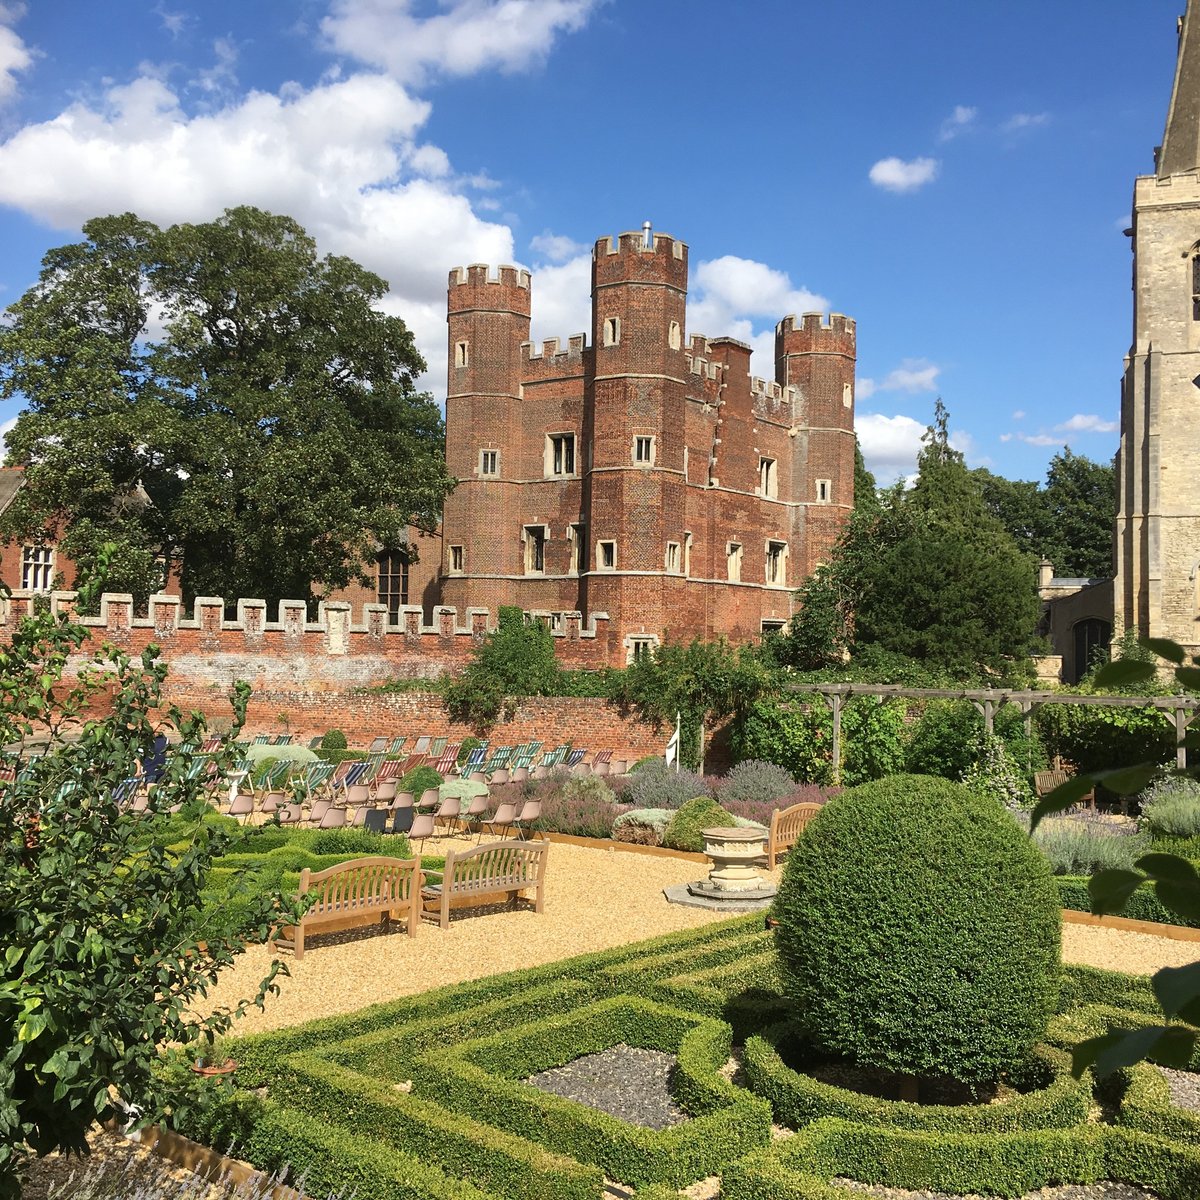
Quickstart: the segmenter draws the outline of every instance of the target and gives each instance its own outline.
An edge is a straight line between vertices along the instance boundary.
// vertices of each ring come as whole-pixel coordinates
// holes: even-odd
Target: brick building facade
[[[459,480],[444,509],[441,602],[460,610],[516,605],[560,623],[565,613],[607,614],[618,662],[666,636],[750,640],[790,618],[793,591],[827,555],[853,506],[855,324],[843,315],[786,317],[776,326],[774,383],[750,378],[750,347],[738,340],[686,334],[687,246],[646,228],[597,241],[592,255],[592,334],[545,342],[538,352],[529,341],[531,278],[524,270],[473,265],[451,271],[448,290],[449,380],[446,408],[448,470]]]

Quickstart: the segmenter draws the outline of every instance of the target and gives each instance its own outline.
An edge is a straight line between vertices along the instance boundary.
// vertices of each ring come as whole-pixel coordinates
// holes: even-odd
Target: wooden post
[[[842,696],[838,693],[834,693],[829,698],[832,708],[832,777],[834,786],[840,785],[841,739]]]

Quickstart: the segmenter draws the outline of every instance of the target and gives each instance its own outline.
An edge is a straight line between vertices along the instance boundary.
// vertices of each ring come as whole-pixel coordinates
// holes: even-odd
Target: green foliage
[[[86,222],[83,241],[47,252],[38,284],[10,307],[0,329],[0,398],[21,398],[27,405],[8,437],[9,462],[26,467],[25,486],[4,515],[4,533],[19,539],[35,537],[64,520],[63,550],[86,569],[97,565],[104,544],[117,547],[108,557],[106,583],[129,585],[143,601],[152,585],[153,557],[166,552],[181,561],[184,599],[205,595],[311,598],[315,587],[339,587],[365,575],[382,545],[399,551],[410,523],[433,527],[451,483],[444,466],[443,423],[436,405],[413,384],[425,365],[404,322],[379,310],[386,283],[346,257],[318,257],[313,239],[292,219],[241,206],[208,223],[160,228],[129,213]]]
[[[517,696],[557,695],[560,668],[554,653],[553,637],[547,626],[540,620],[527,621],[520,607],[500,606],[496,629],[481,639],[472,659],[462,673],[445,688],[444,701],[447,713],[454,719],[480,730],[487,729],[503,715],[510,716],[515,710]]]
[[[325,750],[346,750],[348,743],[345,733],[339,729],[329,729],[322,737],[320,744],[320,749]]]
[[[472,736],[467,736],[460,744],[459,752],[456,761],[456,765],[461,767],[470,757],[471,753],[480,746],[484,744],[482,739]]]
[[[667,642],[654,648],[652,653],[640,655],[613,684],[613,699],[659,727],[673,727],[678,713],[681,721],[680,761],[685,767],[702,770],[702,731],[708,723],[723,716],[740,716],[776,686],[771,670],[754,647],[733,648],[724,640],[708,643],[695,639],[688,644]]]
[[[799,782],[823,785],[832,783],[832,720],[824,701],[818,697],[806,698],[806,707],[795,706],[786,708],[773,701],[760,701],[751,705],[735,725],[732,736],[732,747],[735,758],[769,761],[783,768]]]
[[[162,1045],[210,1040],[231,1024],[228,1009],[204,1015],[201,1001],[218,976],[248,944],[266,942],[273,924],[291,912],[278,897],[261,892],[219,931],[202,926],[207,887],[215,861],[237,836],[226,821],[210,821],[197,801],[201,785],[186,774],[205,727],[199,718],[159,704],[166,671],[153,645],[136,661],[109,645],[96,652],[75,681],[64,676],[67,655],[82,645],[86,631],[63,618],[41,615],[22,621],[0,655],[0,743],[23,743],[37,726],[49,732],[49,749],[14,781],[4,784],[0,815],[0,1119],[0,1197],[19,1195],[15,1171],[26,1151],[82,1150],[92,1121],[113,1116],[122,1102],[160,1103],[151,1070]],[[117,797],[156,732],[176,730],[185,747],[172,755],[151,799],[150,816],[130,812]],[[241,684],[233,696],[235,721],[214,760],[220,769],[232,765],[249,690]],[[88,719],[88,703],[103,695],[108,715]],[[259,988],[256,1004],[273,988],[274,968]]]
[[[843,707],[841,728],[842,746],[841,782],[852,786],[900,772],[904,765],[905,716],[906,706],[904,701],[871,697],[853,699]]]
[[[981,732],[976,759],[962,776],[962,782],[972,791],[992,799],[1013,810],[1031,808],[1035,799],[1028,780],[1018,768],[1002,738],[985,730]]]
[[[713,799],[707,796],[698,796],[684,803],[675,813],[663,834],[663,845],[675,849],[701,853],[704,848],[703,829],[715,827],[732,827],[735,823],[733,816]]]
[[[975,762],[983,728],[982,716],[969,701],[933,699],[927,702],[909,737],[906,753],[906,767],[909,773],[959,780],[967,774]]]
[[[426,765],[414,768],[401,778],[398,791],[410,792],[417,798],[426,790],[439,787],[443,781],[443,777],[432,767]]]
[[[963,679],[984,670],[1006,678],[1028,675],[1028,658],[1040,612],[1032,561],[1019,550],[1000,522],[985,507],[979,485],[949,442],[947,414],[939,399],[919,460],[919,477],[913,489],[896,486],[881,495],[878,510],[854,514],[825,567],[817,571],[798,594],[801,610],[774,651],[781,660],[806,670],[831,666],[868,645],[915,660]]]
[[[968,1082],[994,1080],[1023,1061],[1043,1032],[1057,995],[1060,913],[1049,867],[1004,809],[956,784],[926,777],[896,776],[841,793],[822,808],[788,857],[774,910],[779,921],[777,939],[786,985],[819,1047],[862,1064],[920,1076],[945,1074]]]

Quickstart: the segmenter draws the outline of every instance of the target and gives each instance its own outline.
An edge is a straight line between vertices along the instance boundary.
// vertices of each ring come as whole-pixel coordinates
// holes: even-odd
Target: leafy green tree
[[[154,736],[173,728],[187,745],[198,745],[204,722],[160,707],[160,689],[167,670],[150,647],[137,662],[108,645],[73,680],[64,672],[69,657],[79,653],[88,633],[62,617],[44,613],[24,620],[0,655],[0,744],[24,744],[34,733],[49,735],[47,751],[0,788],[0,1198],[20,1196],[20,1167],[30,1152],[86,1151],[86,1134],[95,1121],[121,1115],[124,1104],[137,1103],[151,1120],[165,1100],[152,1071],[163,1047],[212,1041],[246,1005],[204,1013],[206,992],[247,944],[265,943],[276,921],[296,915],[275,896],[256,894],[216,926],[202,917],[210,867],[235,833],[204,821],[200,777],[189,778],[195,752],[174,753],[144,815],[131,812],[120,796]],[[213,760],[218,770],[231,764],[249,690],[244,684],[235,692],[235,725]],[[263,1003],[279,965],[265,978],[253,1003]],[[103,697],[106,716],[90,719],[88,706]],[[155,831],[171,821],[170,847]]]
[[[620,677],[614,677],[614,699],[658,726],[673,726],[678,713],[681,727],[680,760],[685,767],[703,770],[705,728],[720,717],[743,714],[757,701],[768,695],[776,685],[771,669],[753,646],[733,647],[722,639],[711,643],[696,639],[689,643],[667,642],[638,657]]]
[[[1036,481],[1012,480],[996,475],[984,468],[976,468],[970,473],[979,486],[985,509],[1001,523],[1021,552],[1039,559],[1042,555],[1042,544],[1046,523],[1044,494]]]
[[[1058,575],[1069,577],[1108,578],[1113,575],[1113,535],[1116,505],[1116,482],[1114,465],[1094,462],[1065,448],[1051,460],[1042,494],[1044,509],[1040,555],[1050,559]]]
[[[446,710],[453,718],[480,729],[489,728],[504,712],[514,709],[516,696],[559,695],[562,671],[556,659],[552,634],[543,622],[535,619],[527,622],[522,610],[515,606],[500,606],[497,628],[481,640],[472,659],[459,677],[448,685],[445,695]]]
[[[3,533],[24,539],[61,534],[64,551],[89,570],[103,542],[116,543],[105,582],[144,595],[156,584],[156,558],[180,559],[185,597],[206,594],[308,599],[318,590],[359,578],[380,549],[399,549],[408,523],[434,524],[451,483],[444,470],[442,421],[435,405],[413,385],[424,364],[403,321],[378,311],[387,284],[348,258],[317,255],[314,241],[292,219],[241,206],[210,223],[159,228],[131,214],[98,218],[84,225],[84,241],[49,251],[37,284],[9,308],[0,329],[0,398],[24,399],[27,407],[8,436],[9,462],[26,468],[25,485],[5,516]]]

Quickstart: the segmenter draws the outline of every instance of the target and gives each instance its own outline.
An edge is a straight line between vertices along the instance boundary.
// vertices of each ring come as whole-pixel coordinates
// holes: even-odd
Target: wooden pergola
[[[1180,695],[1172,696],[1081,695],[1034,690],[990,689],[937,689],[909,688],[898,685],[854,683],[831,684],[791,684],[786,688],[789,693],[819,695],[831,707],[833,720],[832,749],[834,783],[840,782],[842,708],[848,699],[860,696],[872,696],[886,698],[967,700],[983,715],[985,731],[993,733],[995,715],[1006,704],[1016,704],[1022,712],[1027,730],[1031,732],[1032,713],[1044,704],[1087,706],[1154,708],[1175,727],[1177,749],[1177,767],[1186,767],[1186,752],[1183,742],[1185,733],[1200,709],[1200,697]]]

